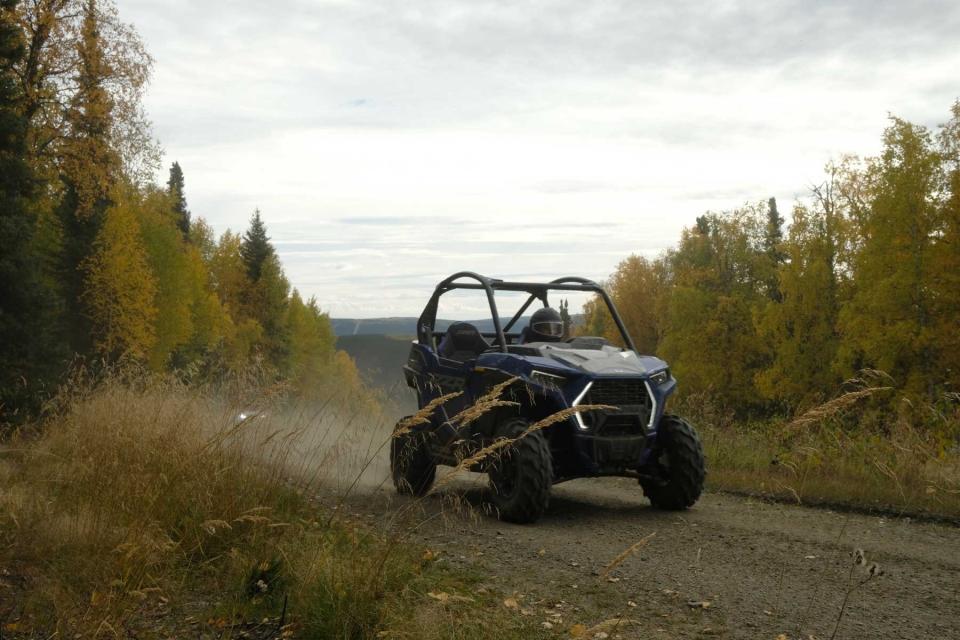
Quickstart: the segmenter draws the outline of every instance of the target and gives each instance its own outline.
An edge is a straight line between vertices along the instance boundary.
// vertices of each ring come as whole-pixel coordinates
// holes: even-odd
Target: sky
[[[471,270],[502,279],[544,280],[571,274],[602,280],[630,253],[653,257],[674,243],[698,215],[775,197],[783,213],[823,178],[823,165],[845,153],[875,154],[890,113],[935,128],[960,94],[960,2],[946,1],[715,2],[414,0],[230,0],[116,0],[122,18],[136,27],[156,62],[146,106],[169,163],[179,161],[185,173],[188,205],[218,231],[244,229],[254,208],[260,209],[292,285],[335,317],[417,316],[437,281],[456,271]],[[440,313],[452,318],[482,317],[485,306],[479,298],[458,301]]]

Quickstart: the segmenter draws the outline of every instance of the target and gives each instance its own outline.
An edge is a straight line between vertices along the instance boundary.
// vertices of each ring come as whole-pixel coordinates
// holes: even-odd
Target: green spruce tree
[[[185,184],[183,171],[178,162],[174,162],[171,167],[169,173],[169,178],[167,184],[169,195],[173,204],[174,217],[178,228],[185,238],[190,238],[191,218],[191,214],[187,206],[185,195]]]
[[[779,303],[783,297],[778,285],[778,269],[784,262],[786,257],[782,247],[784,234],[783,232],[784,218],[779,214],[776,199],[771,197],[768,201],[767,220],[766,226],[764,231],[763,246],[767,261],[765,267],[766,275],[766,293],[768,298]]]
[[[288,359],[290,348],[287,315],[290,286],[268,235],[259,210],[255,210],[240,247],[240,252],[247,276],[246,288],[243,293],[243,309],[246,316],[255,320],[264,330],[259,348],[269,363],[282,373],[288,371]]]
[[[564,299],[560,303],[559,311],[563,324],[563,330],[564,336],[570,336],[571,332],[571,319],[569,311],[569,305],[568,300]]]
[[[16,20],[16,0],[0,0],[0,425],[18,419],[30,405],[45,377],[55,370],[57,340],[51,321],[55,299],[42,277],[42,262],[33,244],[36,220],[32,209],[39,185],[28,164],[26,140],[27,120],[23,110],[23,100],[15,70],[25,51],[20,28]]]
[[[267,235],[266,227],[261,218],[260,210],[256,209],[250,220],[250,227],[244,235],[241,247],[241,253],[247,272],[247,276],[251,282],[259,281],[264,263],[274,255],[274,250]]]

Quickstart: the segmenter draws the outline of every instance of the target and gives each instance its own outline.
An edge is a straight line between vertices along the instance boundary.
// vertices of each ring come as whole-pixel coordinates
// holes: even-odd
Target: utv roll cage
[[[540,300],[544,306],[548,306],[548,291],[574,291],[595,293],[602,298],[621,335],[625,347],[636,352],[633,342],[612,300],[603,288],[595,282],[588,279],[577,277],[562,277],[546,283],[513,282],[489,278],[473,272],[464,271],[453,274],[439,283],[418,320],[417,337],[420,344],[433,345],[433,339],[443,334],[434,331],[439,299],[445,293],[457,289],[484,290],[489,305],[495,332],[491,337],[495,339],[495,344],[503,354],[508,352],[508,337],[518,337],[508,332],[536,300]],[[530,296],[506,324],[502,326],[495,299],[495,291],[527,292]],[[470,279],[476,282],[457,282],[462,279]]]

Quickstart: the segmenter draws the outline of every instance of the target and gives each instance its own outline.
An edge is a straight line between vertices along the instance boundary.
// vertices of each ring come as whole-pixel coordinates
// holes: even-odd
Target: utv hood
[[[567,347],[562,343],[542,343],[535,345],[541,356],[584,373],[605,376],[641,375],[645,377],[654,372],[666,368],[666,363],[658,358],[650,356],[638,356],[635,352],[606,345],[598,349],[576,349]]]

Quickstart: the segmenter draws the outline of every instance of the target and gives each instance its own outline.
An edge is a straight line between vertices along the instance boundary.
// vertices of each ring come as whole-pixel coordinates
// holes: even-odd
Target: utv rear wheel
[[[518,523],[532,523],[539,519],[548,505],[553,472],[549,445],[543,433],[538,431],[519,437],[529,426],[527,420],[517,418],[506,421],[498,430],[498,436],[517,440],[499,453],[499,457],[488,469],[492,502],[502,520]]]
[[[703,489],[705,477],[705,460],[702,446],[696,431],[688,422],[677,416],[663,415],[658,429],[654,477],[640,480],[644,493],[655,507],[668,510],[681,510],[692,506],[699,498]]]
[[[398,493],[417,496],[423,496],[429,491],[434,482],[436,474],[436,465],[430,452],[428,444],[429,434],[424,432],[409,432],[392,437],[390,459],[392,476],[394,484]]]

